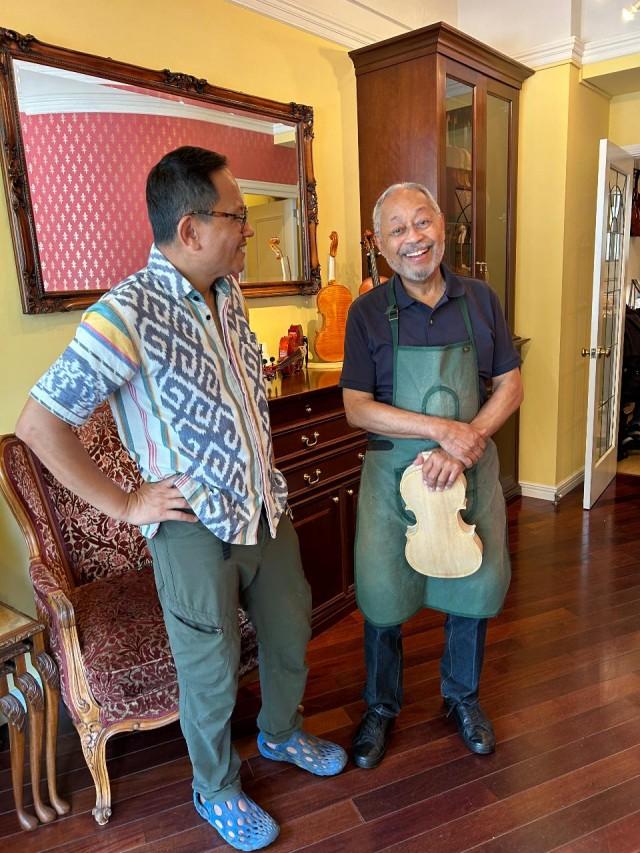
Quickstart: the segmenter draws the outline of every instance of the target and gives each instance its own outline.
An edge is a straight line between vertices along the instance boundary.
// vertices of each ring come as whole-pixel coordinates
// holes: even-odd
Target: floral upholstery
[[[41,468],[41,476],[47,487],[48,497],[63,536],[69,566],[78,584],[109,576],[124,574],[132,568],[151,566],[151,557],[138,527],[110,518],[61,485],[45,468]],[[107,475],[126,491],[134,491],[141,483],[138,470],[120,440],[109,406],[105,402],[83,426],[75,430],[91,457]]]

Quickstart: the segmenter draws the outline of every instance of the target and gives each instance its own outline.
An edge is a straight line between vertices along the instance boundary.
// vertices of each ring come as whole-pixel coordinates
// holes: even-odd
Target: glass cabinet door
[[[512,101],[488,92],[486,104],[486,159],[485,214],[485,251],[483,260],[478,262],[477,275],[490,283],[492,288],[498,294],[503,310],[506,310],[508,286],[509,214],[509,176],[511,121]]]
[[[474,250],[474,192],[473,169],[474,139],[474,97],[475,87],[447,75],[445,94],[445,159],[444,194],[442,205],[446,223],[445,263],[456,273],[469,276],[473,275]]]

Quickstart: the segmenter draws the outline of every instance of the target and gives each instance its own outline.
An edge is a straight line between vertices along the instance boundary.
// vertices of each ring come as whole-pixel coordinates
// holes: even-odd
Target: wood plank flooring
[[[482,682],[482,702],[495,724],[498,746],[494,756],[475,756],[467,752],[440,708],[438,666],[442,642],[442,615],[423,611],[405,629],[405,704],[384,762],[372,772],[349,766],[339,778],[322,780],[258,756],[252,726],[257,706],[257,685],[241,688],[235,741],[244,759],[242,772],[246,790],[281,822],[281,838],[268,850],[325,853],[392,851],[396,853],[442,853],[469,850],[503,853],[587,853],[640,851],[640,480],[620,475],[590,514],[581,510],[579,489],[559,505],[523,498],[508,507],[514,578],[503,613],[491,623]],[[114,813],[107,827],[97,827],[91,815],[95,794],[74,733],[67,728],[59,740],[59,791],[72,802],[72,814],[30,833],[19,832],[12,804],[8,751],[0,752],[0,847],[1,851],[75,853],[190,853],[229,849],[192,808],[190,766],[178,726],[113,739],[108,749]],[[360,697],[363,675],[361,618],[355,613],[313,640],[309,652],[310,673],[305,701],[307,728],[347,746],[363,707]]]

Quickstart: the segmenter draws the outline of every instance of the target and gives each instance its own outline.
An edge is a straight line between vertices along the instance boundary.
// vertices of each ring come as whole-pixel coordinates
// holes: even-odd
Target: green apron
[[[461,514],[467,523],[474,524],[484,547],[481,567],[473,574],[460,578],[437,578],[424,576],[412,569],[405,559],[406,528],[417,520],[405,507],[399,491],[399,483],[405,468],[412,463],[419,452],[437,447],[437,442],[424,439],[391,438],[372,434],[364,462],[358,502],[355,560],[356,597],[359,608],[370,623],[382,627],[403,623],[424,606],[461,616],[480,618],[493,616],[500,611],[509,585],[510,567],[507,544],[505,503],[499,480],[499,463],[495,444],[490,439],[479,463],[464,472],[467,479],[467,508]],[[466,341],[445,346],[407,347],[398,345],[398,313],[392,279],[387,286],[388,316],[392,331],[394,368],[393,387],[393,406],[406,410],[470,423],[480,408],[479,379],[475,344],[465,296],[458,298],[468,336]]]

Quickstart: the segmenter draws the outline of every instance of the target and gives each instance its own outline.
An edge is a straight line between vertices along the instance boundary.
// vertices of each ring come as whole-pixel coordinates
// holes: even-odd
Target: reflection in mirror
[[[311,163],[312,115],[311,108],[269,101],[210,87],[205,81],[169,72],[154,72],[29,41],[20,44],[17,34],[0,29],[3,67],[3,116],[8,136],[15,135],[14,157],[6,157],[4,163],[18,265],[22,267],[23,306],[27,313],[84,307],[106,290],[146,264],[152,237],[146,214],[145,183],[149,169],[167,152],[182,145],[195,145],[224,153],[244,195],[254,236],[248,243],[246,267],[240,280],[247,296],[315,292],[320,282],[314,231],[318,213]],[[39,60],[49,52],[65,55],[67,68]],[[24,170],[28,193],[20,183],[21,166]]]

